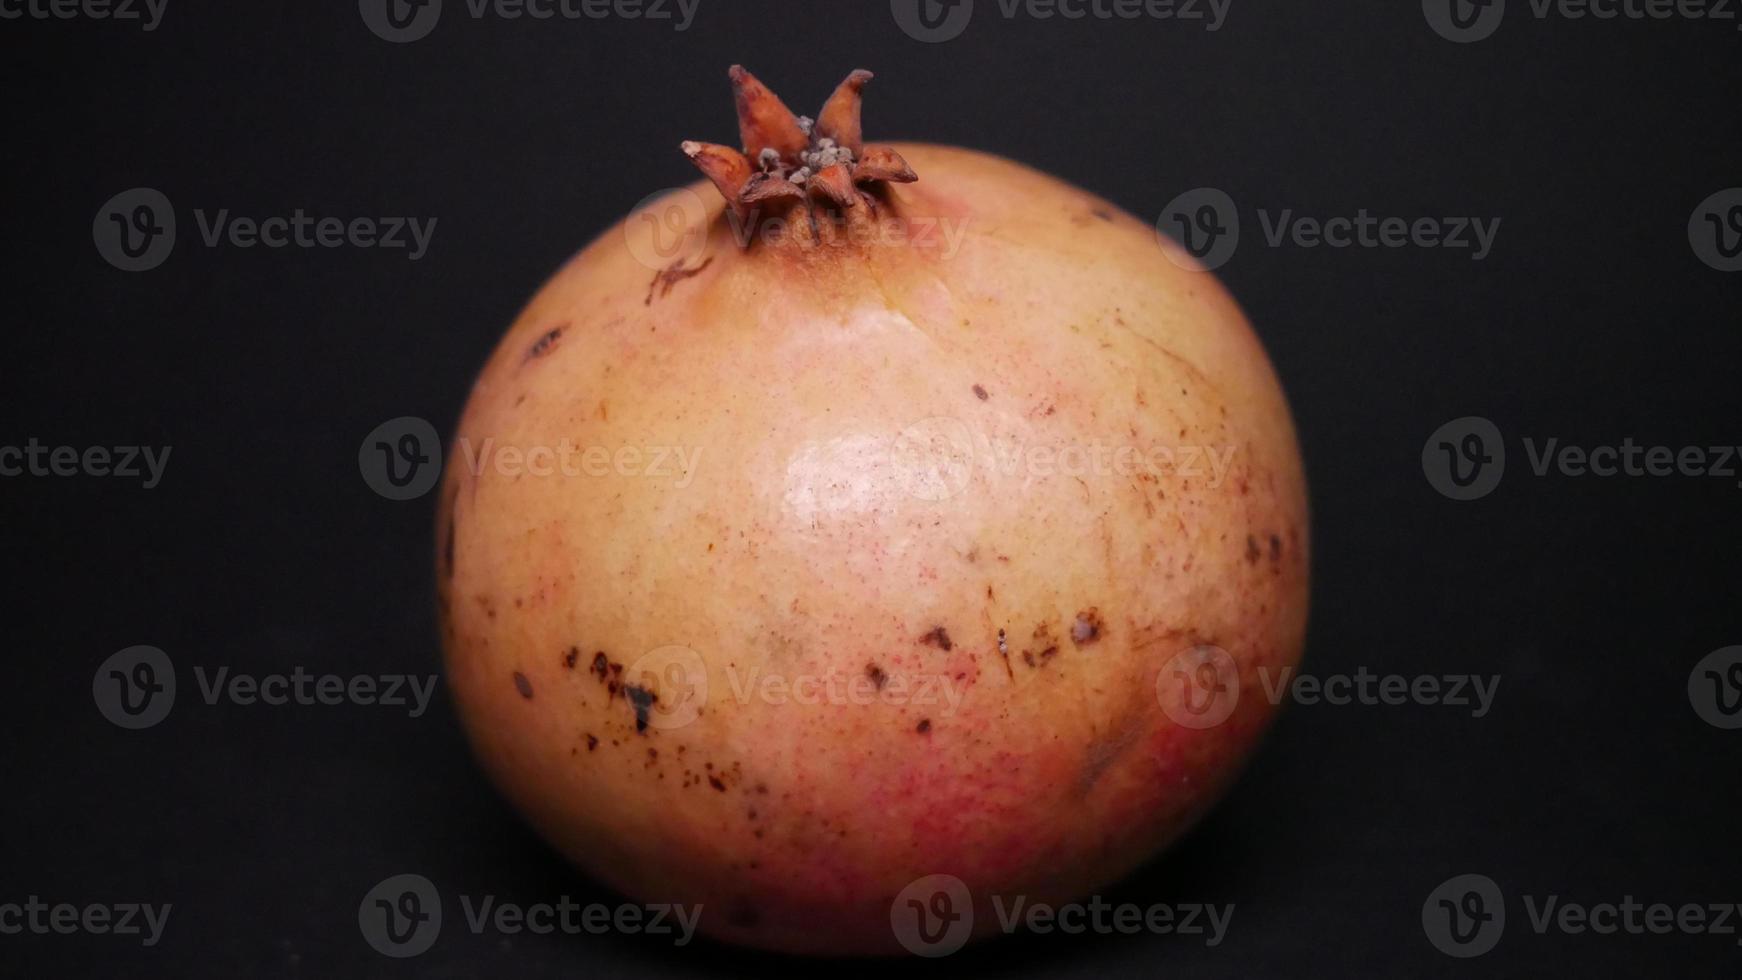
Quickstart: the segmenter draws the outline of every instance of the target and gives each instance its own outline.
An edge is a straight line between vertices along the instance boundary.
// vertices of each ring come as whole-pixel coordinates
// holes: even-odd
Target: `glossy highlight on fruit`
[[[904,888],[936,874],[960,879],[974,907],[974,935],[996,932],[993,898],[1066,903],[1110,884],[1181,835],[1227,787],[1275,712],[1259,681],[1298,663],[1307,616],[1308,534],[1304,479],[1289,412],[1265,353],[1235,303],[1209,274],[1110,202],[1007,160],[955,147],[864,143],[858,106],[870,73],[853,72],[813,121],[796,116],[747,71],[732,69],[743,145],[683,144],[708,181],[654,199],[572,258],[532,299],[481,372],[452,443],[437,522],[437,578],[448,678],[478,758],[502,791],[557,850],[634,901],[702,904],[701,930],[734,943],[812,954],[901,953],[891,909]]]

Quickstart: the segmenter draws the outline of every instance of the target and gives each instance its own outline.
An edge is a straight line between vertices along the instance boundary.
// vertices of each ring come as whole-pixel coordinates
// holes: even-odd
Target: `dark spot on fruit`
[[[916,732],[920,734],[928,734],[931,730],[932,725],[930,719],[922,719],[916,727]]]
[[[1249,534],[1247,538],[1246,555],[1246,560],[1251,564],[1255,564],[1259,559],[1261,552],[1256,538]]]
[[[865,670],[866,676],[871,680],[875,687],[879,690],[883,689],[888,680],[887,675],[879,666],[874,663],[867,663]]]
[[[1071,637],[1074,644],[1079,647],[1095,643],[1100,639],[1104,628],[1104,624],[1097,607],[1091,607],[1078,613],[1071,631]]]
[[[920,638],[920,642],[925,644],[939,647],[946,651],[953,649],[953,644],[946,629],[942,626],[938,626]]]
[[[683,267],[684,259],[681,257],[669,267],[655,274],[643,305],[651,306],[657,292],[660,299],[666,297],[677,284],[702,272],[712,263],[714,257],[711,256],[697,266],[687,269]]]
[[[717,775],[708,775],[708,784],[717,791],[725,793],[726,787],[722,780]]]
[[[1270,557],[1273,562],[1279,561],[1281,554],[1281,549],[1282,545],[1279,536],[1273,533],[1269,537]]]
[[[588,751],[590,752],[594,751],[599,743],[597,737],[589,733],[585,736]]]
[[[578,660],[579,652],[578,648],[572,647],[563,655],[563,663],[565,668],[573,670]]]
[[[989,394],[985,388],[979,384],[975,384],[972,389],[977,398],[982,401],[989,400]]]
[[[537,339],[527,351],[522,363],[543,357],[552,351],[559,341],[568,325],[565,323],[548,331]]]
[[[514,685],[521,696],[526,699],[531,699],[533,696],[533,690],[529,679],[522,673],[515,671],[513,675]]]
[[[636,722],[636,731],[643,734],[648,726],[650,707],[657,702],[657,695],[645,688],[635,685],[625,685],[623,689],[634,711]]]
[[[609,664],[608,659],[603,651],[596,653],[591,665],[592,672],[602,681],[606,678],[608,674]]]
[[[1105,209],[1097,207],[1091,210],[1091,214],[1095,217],[1105,222],[1110,222],[1114,221],[1113,215]]]

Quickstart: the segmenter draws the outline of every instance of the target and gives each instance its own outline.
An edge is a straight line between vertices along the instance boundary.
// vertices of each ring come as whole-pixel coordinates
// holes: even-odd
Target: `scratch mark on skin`
[[[682,257],[665,269],[656,273],[650,285],[644,305],[651,306],[656,294],[662,299],[669,295],[675,286],[687,279],[699,274],[711,265],[715,258],[711,256],[693,268],[684,268]]]
[[[522,359],[522,364],[546,356],[555,348],[570,324],[566,322],[549,330],[538,338],[528,349]]]
[[[1119,732],[1092,742],[1087,749],[1077,788],[1080,797],[1085,797],[1105,773],[1140,737],[1144,728],[1141,715],[1129,716]]]

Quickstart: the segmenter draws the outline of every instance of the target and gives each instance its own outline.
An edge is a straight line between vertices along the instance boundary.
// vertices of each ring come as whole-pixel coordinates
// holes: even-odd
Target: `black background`
[[[1228,938],[1020,936],[969,949],[940,966],[1013,976],[1737,975],[1737,936],[1571,936],[1530,930],[1520,896],[1703,904],[1742,900],[1734,785],[1742,765],[1742,734],[1705,725],[1688,704],[1687,678],[1701,656],[1741,640],[1737,479],[1533,476],[1520,440],[1714,446],[1739,441],[1742,277],[1704,266],[1688,244],[1687,218],[1710,193],[1742,183],[1742,39],[1735,22],[1536,20],[1519,0],[1491,39],[1454,45],[1431,31],[1417,2],[1236,0],[1219,32],[1171,21],[1005,20],[989,0],[960,39],[923,45],[900,32],[886,2],[704,0],[689,31],[641,21],[473,21],[455,0],[429,38],[395,46],[369,32],[352,2],[171,3],[155,33],[117,22],[2,20],[5,444],[173,446],[161,487],[121,479],[12,477],[0,481],[9,565],[0,901],[170,902],[175,911],[156,949],[119,936],[0,935],[0,973],[19,976],[713,976],[765,969],[775,959],[701,942],[680,950],[652,937],[477,936],[451,926],[424,956],[396,962],[371,951],[356,928],[360,897],[388,874],[421,872],[443,890],[522,902],[608,899],[526,832],[474,767],[443,691],[424,718],[381,707],[210,707],[197,698],[192,666],[247,672],[430,673],[438,667],[431,589],[432,496],[401,504],[374,494],[358,474],[358,444],[381,421],[414,414],[449,430],[476,369],[526,298],[555,267],[649,192],[693,179],[677,141],[735,137],[724,68],[741,60],[798,106],[817,104],[849,67],[875,68],[866,119],[870,135],[961,144],[1008,155],[1100,193],[1148,221],[1182,190],[1214,185],[1254,212],[1501,217],[1495,251],[1267,247],[1254,224],[1221,276],[1250,313],[1292,398],[1314,494],[1315,576],[1309,671],[1502,675],[1495,708],[1291,706],[1237,789],[1189,839],[1106,895],[1117,902],[1235,902]],[[415,263],[403,251],[204,248],[193,209],[258,216],[436,216],[430,254]],[[92,672],[115,650],[158,645],[176,661],[183,690],[168,720],[142,733],[111,726],[91,703]],[[93,247],[92,218],[112,194],[141,185],[167,194],[182,226],[174,255],[159,269],[133,275],[108,266]],[[1436,427],[1466,414],[1493,419],[1513,456],[1499,490],[1474,503],[1446,499],[1424,479],[1420,451]],[[1494,877],[1512,918],[1495,952],[1456,961],[1427,942],[1420,909],[1432,888],[1463,872]]]

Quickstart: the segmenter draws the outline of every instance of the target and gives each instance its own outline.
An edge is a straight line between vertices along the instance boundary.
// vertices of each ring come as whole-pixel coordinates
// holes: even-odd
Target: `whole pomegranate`
[[[743,147],[683,144],[725,201],[701,183],[652,202],[578,254],[531,300],[484,369],[461,419],[439,510],[438,578],[449,679],[482,765],[541,834],[577,864],[637,900],[702,905],[701,930],[734,942],[811,954],[899,952],[907,915],[934,910],[973,936],[1001,928],[992,902],[1069,903],[1114,880],[1181,834],[1227,786],[1275,711],[1265,693],[1299,657],[1307,614],[1308,548],[1303,474],[1287,405],[1261,346],[1224,289],[1151,229],[1100,198],[1003,159],[953,147],[863,144],[859,95],[871,74],[854,71],[813,120],[797,117],[747,71],[732,69]]]

